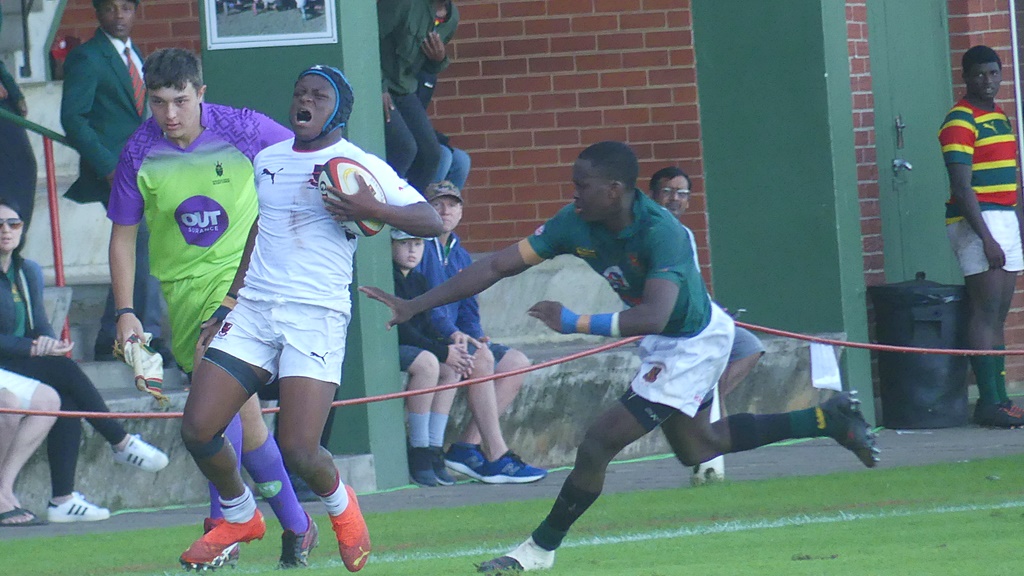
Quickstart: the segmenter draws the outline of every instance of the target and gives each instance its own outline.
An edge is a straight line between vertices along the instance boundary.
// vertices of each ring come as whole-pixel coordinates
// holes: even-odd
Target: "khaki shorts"
[[[980,213],[993,237],[1003,249],[1006,261],[1003,269],[1009,272],[1019,272],[1024,270],[1024,254],[1022,250],[1020,230],[1016,212],[1012,210],[985,210]],[[990,267],[984,251],[981,239],[964,219],[947,224],[947,236],[964,276],[971,276],[987,271]]]

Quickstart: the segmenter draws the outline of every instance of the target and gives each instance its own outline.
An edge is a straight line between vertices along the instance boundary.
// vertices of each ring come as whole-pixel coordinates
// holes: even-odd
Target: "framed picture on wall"
[[[205,0],[205,8],[207,48],[211,50],[337,43],[337,31],[334,0]]]

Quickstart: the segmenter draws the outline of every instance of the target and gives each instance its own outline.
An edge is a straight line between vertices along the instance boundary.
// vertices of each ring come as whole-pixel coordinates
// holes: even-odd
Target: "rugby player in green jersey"
[[[556,301],[539,301],[528,313],[558,332],[595,334],[614,337],[644,335],[639,348],[642,364],[623,397],[594,420],[578,449],[575,464],[549,514],[527,540],[506,555],[482,563],[477,569],[485,574],[551,568],[555,552],[572,525],[600,495],[608,463],[627,446],[661,425],[679,448],[685,464],[695,465],[725,453],[744,451],[789,438],[832,437],[871,468],[878,460],[873,433],[858,409],[858,402],[848,393],[838,394],[820,406],[788,413],[767,415],[737,414],[712,423],[709,416],[711,403],[704,400],[726,367],[735,329],[732,319],[710,299],[695,262],[695,255],[684,229],[675,217],[637,189],[638,160],[627,144],[602,141],[585,149],[573,165],[574,203],[562,209],[531,236],[471,265],[454,277],[413,300],[402,300],[371,286],[359,290],[392,308],[393,316],[388,325],[400,324],[418,312],[477,294],[503,278],[512,276],[559,254],[573,254],[585,260],[619,295],[628,309],[614,314],[577,314]]]

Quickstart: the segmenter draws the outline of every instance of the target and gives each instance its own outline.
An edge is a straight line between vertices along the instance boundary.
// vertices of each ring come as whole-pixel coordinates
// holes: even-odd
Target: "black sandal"
[[[32,512],[23,508],[17,507],[0,515],[0,527],[12,527],[35,526],[45,525],[49,523],[42,519]],[[6,520],[27,515],[31,519],[21,522],[6,522]]]

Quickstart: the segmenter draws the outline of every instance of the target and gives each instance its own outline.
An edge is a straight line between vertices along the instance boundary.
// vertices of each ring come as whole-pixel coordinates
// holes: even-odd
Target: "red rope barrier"
[[[510,371],[421,390],[405,391],[353,399],[334,401],[332,407],[350,406],[403,398],[440,391],[464,387],[484,382],[527,373],[588,356],[636,342],[643,336],[633,336],[558,358]],[[807,335],[735,321],[736,325],[749,330],[806,341],[838,346],[888,352],[957,355],[965,356],[1002,355],[1024,355],[1024,349],[1012,350],[974,350],[907,347],[868,343],[851,342]],[[129,413],[62,411],[57,412],[0,408],[0,414],[14,414],[30,416],[49,416],[87,418],[156,419],[177,419],[183,416],[183,412],[149,412]],[[280,407],[264,408],[262,413],[277,413]]]
[[[863,343],[844,341],[812,336],[749,324],[737,321],[736,325],[750,330],[812,342],[852,348],[866,349],[878,351],[889,352],[928,354],[963,356],[1011,356],[1024,355],[1024,349],[1010,350],[989,350],[947,349],[910,347],[868,343]]]
[[[586,350],[507,372],[497,373],[487,376],[421,390],[404,391],[374,396],[345,400],[334,401],[331,407],[349,406],[408,397],[468,386],[488,381],[526,373],[574,360],[639,341],[643,336],[635,336],[612,342]],[[177,419],[183,416],[183,412],[154,412],[124,413],[102,412],[25,410],[0,408],[0,414],[16,414],[30,416],[49,416],[87,418],[156,419]],[[279,412],[279,407],[262,409],[263,414]]]

